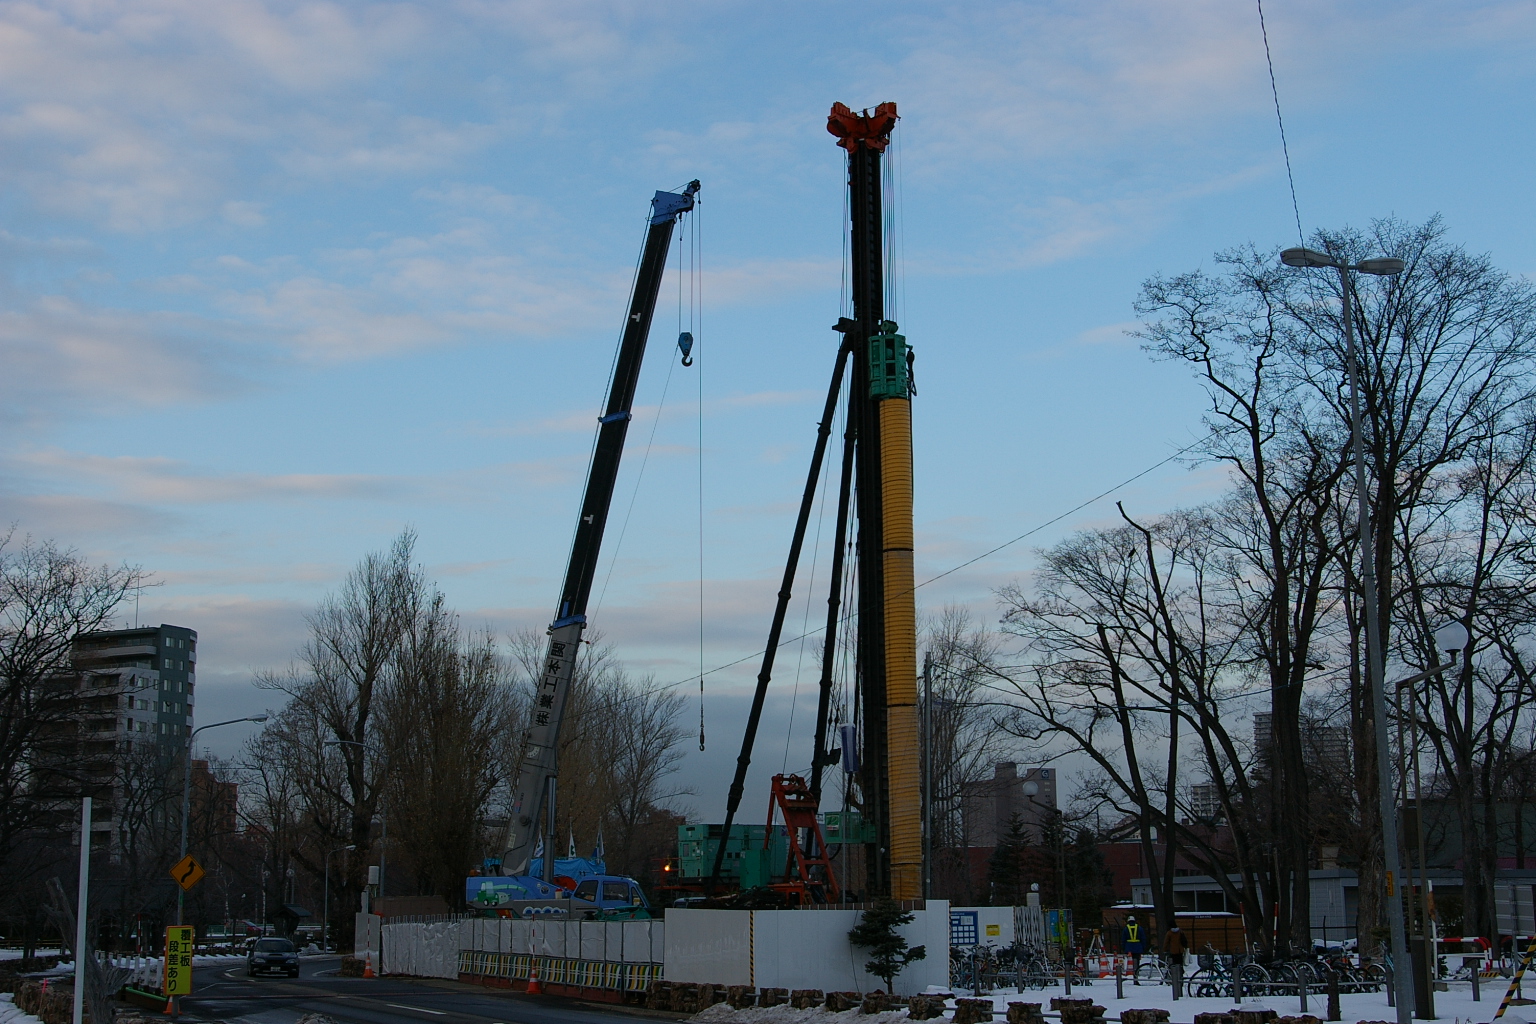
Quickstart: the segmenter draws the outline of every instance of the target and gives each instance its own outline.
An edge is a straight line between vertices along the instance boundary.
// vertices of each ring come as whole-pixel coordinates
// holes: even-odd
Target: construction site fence
[[[603,967],[653,966],[658,977],[664,960],[664,923],[660,921],[589,921],[493,919],[464,915],[437,915],[385,920],[380,929],[380,965],[383,973],[457,979],[464,955],[482,954],[584,965],[571,970],[600,973]],[[589,987],[617,988],[618,982]]]
[[[541,983],[626,992],[644,992],[652,982],[663,979],[663,965],[650,963],[619,963],[536,956],[524,954],[464,950],[459,953],[459,974],[526,982],[534,975],[535,967]]]

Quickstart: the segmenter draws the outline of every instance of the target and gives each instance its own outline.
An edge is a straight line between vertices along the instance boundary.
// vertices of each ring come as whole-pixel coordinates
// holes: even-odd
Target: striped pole
[[[1507,992],[1493,1018],[1495,1021],[1502,1017],[1510,1004],[1519,988],[1523,976],[1530,964],[1533,957],[1536,953],[1536,940],[1533,941],[1523,956],[1519,967],[1512,979]]]

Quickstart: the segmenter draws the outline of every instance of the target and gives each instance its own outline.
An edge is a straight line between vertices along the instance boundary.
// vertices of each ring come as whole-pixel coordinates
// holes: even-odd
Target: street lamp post
[[[184,788],[181,812],[180,847],[180,861],[187,856],[192,754],[195,738],[198,733],[205,730],[244,722],[265,723],[269,717],[265,714],[213,723],[195,728],[189,735],[184,760]],[[184,907],[185,891],[178,888],[176,924],[184,924]]]
[[[1435,647],[1449,656],[1448,662],[1398,681],[1393,685],[1397,695],[1400,721],[1403,690],[1409,689],[1413,729],[1414,820],[1417,843],[1417,874],[1418,896],[1414,897],[1411,889],[1412,915],[1417,923],[1418,956],[1413,961],[1416,969],[1415,1006],[1419,1019],[1435,1019],[1434,990],[1436,951],[1430,939],[1428,898],[1429,888],[1426,871],[1421,782],[1418,760],[1417,710],[1412,688],[1453,668],[1456,664],[1457,655],[1466,650],[1470,637],[1465,625],[1452,621],[1434,632]],[[1406,804],[1408,767],[1406,747],[1403,742],[1400,728],[1399,741],[1404,798]]]
[[[350,844],[327,852],[325,859],[325,876],[323,910],[322,937],[321,950],[323,954],[329,952],[328,935],[329,893],[329,857],[338,852],[354,850],[356,846]]]
[[[1351,270],[1378,276],[1396,276],[1405,270],[1405,262],[1394,258],[1367,259],[1352,265],[1324,253],[1304,248],[1285,249],[1279,257],[1285,266],[1305,268],[1333,267],[1340,278],[1348,374],[1351,393],[1350,425],[1358,508],[1358,520],[1364,614],[1366,621],[1366,669],[1372,700],[1387,903],[1393,963],[1390,983],[1394,990],[1399,1024],[1410,1024],[1411,1012],[1406,999],[1403,965],[1409,964],[1399,881],[1401,873],[1397,810],[1393,787],[1384,681],[1384,657],[1377,603],[1374,548],[1361,422],[1360,371],[1353,326]]]

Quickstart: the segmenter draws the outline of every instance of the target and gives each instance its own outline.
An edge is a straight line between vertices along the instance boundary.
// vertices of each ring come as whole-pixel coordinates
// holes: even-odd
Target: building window
[[[173,664],[172,659],[166,658],[162,660],[164,660],[164,669],[171,669]]]

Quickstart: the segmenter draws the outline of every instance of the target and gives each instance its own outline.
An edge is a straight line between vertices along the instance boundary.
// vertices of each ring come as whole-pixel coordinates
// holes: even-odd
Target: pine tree
[[[895,901],[888,898],[876,900],[875,906],[863,913],[860,923],[847,934],[852,945],[870,950],[872,959],[864,965],[866,972],[884,980],[888,992],[894,989],[894,978],[908,963],[924,959],[927,953],[924,946],[908,947],[906,940],[897,930],[898,926],[912,922],[914,917],[913,913],[902,911]]]
[[[1029,835],[1022,814],[1014,813],[1010,818],[1007,829],[996,848],[989,865],[990,898],[993,905],[1004,906],[1014,906],[1023,904],[1028,886],[1024,862],[1029,846]]]

